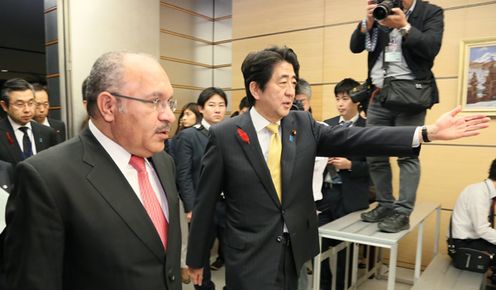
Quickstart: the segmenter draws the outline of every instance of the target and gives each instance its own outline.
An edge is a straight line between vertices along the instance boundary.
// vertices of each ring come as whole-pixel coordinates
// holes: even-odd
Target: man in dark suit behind
[[[48,117],[50,106],[48,91],[47,87],[38,83],[34,83],[33,86],[35,92],[35,96],[36,106],[35,113],[33,119],[37,122],[43,125],[50,127],[54,129],[57,135],[58,144],[66,140],[66,129],[65,124],[63,121],[51,118]]]
[[[52,129],[41,125],[31,120],[34,114],[35,102],[33,87],[26,80],[18,79],[11,79],[6,81],[1,92],[1,99],[0,103],[3,109],[7,114],[6,118],[0,120],[0,159],[15,165],[19,162],[45,149],[57,144],[56,134]]]
[[[304,263],[314,257],[319,251],[317,215],[312,193],[312,177],[316,156],[382,155],[401,155],[418,153],[422,136],[420,127],[358,128],[331,127],[316,123],[307,112],[290,111],[294,97],[299,68],[297,57],[291,49],[275,47],[249,54],[242,63],[242,68],[247,96],[254,105],[248,113],[227,120],[211,128],[198,187],[199,200],[194,209],[188,247],[187,264],[195,284],[201,283],[202,268],[209,255],[209,247],[204,242],[210,234],[216,205],[220,192],[224,192],[226,200],[225,256],[226,286],[228,290],[277,289],[296,289],[298,272]],[[472,117],[455,117],[460,108],[445,114],[433,125],[426,126],[423,137],[433,139],[448,139],[477,134],[479,129],[488,126],[489,118],[479,115]]]
[[[110,52],[98,58],[92,68],[87,86],[89,126],[78,136],[17,165],[15,188],[8,201],[6,236],[4,246],[5,266],[8,290],[29,289],[64,290],[88,289],[151,290],[180,290],[180,231],[178,215],[178,197],[175,182],[175,168],[171,157],[164,152],[164,141],[174,120],[172,96],[173,90],[167,75],[158,62],[150,56],[132,53]]]

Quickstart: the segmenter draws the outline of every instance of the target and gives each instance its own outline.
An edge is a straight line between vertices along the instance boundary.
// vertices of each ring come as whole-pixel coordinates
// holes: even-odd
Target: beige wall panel
[[[242,74],[240,72],[240,68],[243,61],[249,52],[258,51],[274,45],[282,46],[285,45],[293,49],[297,53],[300,66],[300,76],[304,78],[310,83],[322,83],[323,46],[322,29],[303,31],[243,40],[233,42],[232,47],[232,59],[233,75],[232,84],[233,88],[243,88],[244,86]]]
[[[163,2],[177,6],[197,13],[202,14],[209,17],[213,17],[213,0],[208,1],[188,0],[161,0],[161,2]],[[184,13],[179,11],[178,11],[178,13]]]
[[[179,33],[197,37],[206,40],[212,40],[213,30],[213,22],[201,17],[194,16],[165,6],[161,6],[160,15],[160,28],[162,28],[173,31]]]
[[[186,104],[190,102],[196,102],[199,94],[200,92],[199,90],[195,90],[178,88],[174,88],[174,93],[173,97],[178,100],[178,104],[176,112],[180,111],[182,107]]]
[[[228,67],[224,68],[214,69],[213,72],[214,76],[213,77],[213,86],[219,87],[224,89],[229,88],[231,87],[231,83],[232,71],[230,67]]]
[[[232,39],[232,19],[230,19],[232,18],[215,21],[214,26],[214,36],[213,40],[216,41],[220,41],[225,40]]]
[[[484,0],[431,0],[429,2],[445,9],[454,8],[452,9],[457,9],[457,7],[471,5],[479,5],[484,3],[491,2],[492,1]]]
[[[232,60],[232,43],[223,43],[225,44],[221,44],[212,46],[213,48],[213,65],[220,65],[231,64]],[[209,56],[212,57],[212,55]]]
[[[297,0],[288,0],[283,2],[276,0],[233,0],[233,20],[232,24],[233,32],[233,38],[237,38],[298,29],[323,25],[324,15],[324,0],[309,0],[305,1]]]
[[[229,15],[233,14],[232,13],[232,0],[213,0],[214,4],[214,10],[215,8],[214,15],[215,13],[214,17],[217,18]]]
[[[185,64],[162,60],[160,62],[162,66],[168,74],[172,84],[186,85],[200,87],[204,88],[206,87],[210,87],[212,83],[212,70],[207,68]]]
[[[239,106],[240,100],[246,95],[244,89],[242,90],[234,90],[230,92],[231,94],[231,101],[229,105],[228,104],[228,108],[230,108],[230,111],[233,112],[239,110]]]
[[[365,17],[366,11],[367,0],[350,0],[346,1],[326,0],[325,3],[325,25],[334,24],[353,21],[353,28],[359,23],[357,22]]]
[[[164,33],[160,33],[160,55],[163,56],[182,59],[196,62],[204,64],[211,65],[212,59],[212,46],[204,43],[178,37]]]
[[[496,2],[495,4],[469,8],[450,10],[445,12],[445,30],[441,50],[435,61],[434,74],[438,77],[457,76],[459,72],[459,65],[461,46],[462,40],[492,37],[496,37],[494,30],[496,26],[496,17],[494,17],[496,10]]]
[[[345,78],[350,77],[362,83],[367,77],[367,53],[353,54],[349,48],[349,41],[354,28],[354,24],[345,25],[325,28],[324,51],[324,82],[336,83]]]

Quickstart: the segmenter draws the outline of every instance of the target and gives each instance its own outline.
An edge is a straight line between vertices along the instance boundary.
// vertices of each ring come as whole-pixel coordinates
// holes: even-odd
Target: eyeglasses
[[[177,99],[162,100],[159,98],[155,98],[151,100],[148,100],[140,98],[129,96],[123,95],[116,93],[112,92],[108,92],[116,97],[117,97],[138,101],[144,103],[152,104],[153,105],[155,110],[159,112],[159,107],[163,112],[168,106],[173,113],[176,110],[177,106]]]
[[[30,108],[35,106],[35,101],[33,100],[29,100],[31,101],[17,101],[13,103],[12,102],[12,106],[17,107],[15,108],[22,109],[26,107],[26,106]]]

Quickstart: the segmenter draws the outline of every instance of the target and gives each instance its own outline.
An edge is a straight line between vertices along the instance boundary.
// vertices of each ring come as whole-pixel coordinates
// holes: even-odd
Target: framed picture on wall
[[[460,69],[459,74],[459,100],[463,111],[472,112],[483,112],[489,115],[496,115],[496,38],[485,39],[465,40],[461,41],[460,61],[459,65]]]

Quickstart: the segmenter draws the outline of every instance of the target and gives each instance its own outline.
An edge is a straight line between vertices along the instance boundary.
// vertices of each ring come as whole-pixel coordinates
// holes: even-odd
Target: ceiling
[[[0,85],[6,80],[15,77],[23,78],[31,82],[46,82],[45,47],[44,4],[44,0],[0,0]]]

